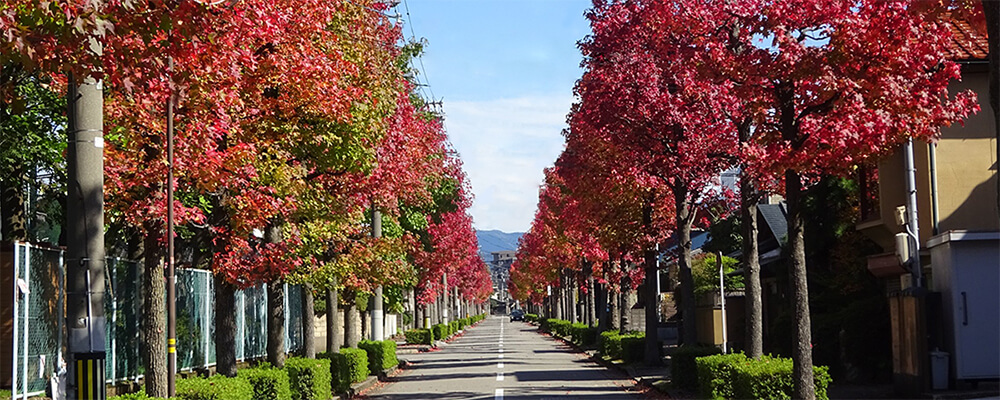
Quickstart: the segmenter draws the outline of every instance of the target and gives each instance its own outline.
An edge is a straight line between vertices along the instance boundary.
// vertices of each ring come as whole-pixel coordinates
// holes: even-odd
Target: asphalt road
[[[399,356],[413,364],[404,372],[392,378],[389,383],[365,397],[373,399],[395,400],[410,399],[455,400],[460,399],[609,399],[636,399],[645,398],[641,393],[624,391],[632,384],[626,377],[610,371],[588,360],[583,354],[575,352],[560,341],[538,333],[535,327],[523,322],[510,322],[505,316],[485,319],[478,326],[466,330],[462,337],[445,346],[439,351]]]

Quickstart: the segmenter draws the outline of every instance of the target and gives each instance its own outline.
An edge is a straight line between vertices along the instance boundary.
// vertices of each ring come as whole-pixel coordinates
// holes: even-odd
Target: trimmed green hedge
[[[682,345],[674,350],[671,354],[671,372],[672,380],[675,386],[689,390],[696,390],[699,381],[697,371],[696,358],[703,357],[722,353],[719,348],[708,346],[698,346]]]
[[[253,386],[244,379],[239,377],[231,378],[220,375],[216,375],[209,378],[194,377],[181,379],[177,380],[175,389],[176,393],[176,399],[183,400],[244,400],[254,398],[254,393]]]
[[[621,336],[621,351],[622,349],[621,359],[627,363],[639,362],[643,360],[645,355],[645,332],[638,332],[627,335]]]
[[[434,343],[434,338],[433,331],[429,329],[414,329],[403,332],[407,343],[412,344],[425,344],[430,345]]]
[[[312,359],[296,357],[292,357],[286,360],[285,369],[288,375],[293,400],[326,400],[331,398],[331,385],[332,381],[330,360],[326,359]]]
[[[774,358],[765,356],[758,360],[750,360],[746,362],[734,364],[735,374],[732,384],[733,397],[740,398],[791,399],[794,387],[793,378],[793,360],[788,358]],[[828,400],[828,386],[832,380],[826,366],[813,366],[815,391],[817,400]]]
[[[398,364],[398,360],[396,356],[396,342],[392,340],[377,341],[363,340],[357,345],[362,349],[366,351],[368,357],[369,369],[372,374],[376,374],[393,367]]]
[[[352,383],[352,372],[346,355],[339,353],[334,353],[324,352],[317,354],[317,359],[327,359],[330,361],[331,387],[334,393],[344,393],[348,391]]]
[[[621,354],[621,336],[618,331],[603,331],[598,337],[598,350],[601,355],[614,359],[620,358]]]
[[[450,335],[450,329],[449,325],[445,324],[437,324],[432,326],[432,331],[434,339],[442,340],[448,338]]]
[[[457,320],[453,320],[448,323],[450,331],[449,338],[452,334],[453,335],[459,331],[460,330],[459,323]]]
[[[151,397],[147,395],[143,388],[139,392],[127,394],[123,394],[115,396],[109,398],[109,400],[164,400],[163,398],[155,397]],[[10,399],[11,393],[10,391],[0,390],[0,399]]]
[[[538,314],[525,314],[525,321],[527,322],[536,323],[540,321]]]
[[[590,327],[583,323],[575,323],[570,326],[572,341],[579,346],[590,346],[596,344],[597,340],[597,327]]]
[[[288,374],[285,370],[273,368],[252,368],[238,370],[237,376],[244,379],[253,386],[253,400],[291,400],[290,382]]]
[[[696,358],[698,386],[698,391],[701,398],[710,399],[729,399],[734,397],[733,388],[732,384],[735,378],[735,369],[738,364],[747,362],[746,356],[742,353],[736,353],[732,354],[720,354]]]
[[[356,383],[364,381],[370,373],[369,368],[368,356],[366,350],[355,348],[341,348],[339,353],[345,356],[350,374],[351,381]]]

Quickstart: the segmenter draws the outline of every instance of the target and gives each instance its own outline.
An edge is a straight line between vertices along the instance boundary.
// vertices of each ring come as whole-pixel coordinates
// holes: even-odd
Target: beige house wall
[[[937,220],[939,233],[951,230],[1000,231],[1000,212],[997,208],[997,145],[992,111],[988,106],[987,72],[980,66],[970,66],[963,69],[963,82],[953,82],[950,89],[953,93],[970,89],[976,92],[981,110],[960,124],[941,129],[941,138],[935,145],[938,211]],[[897,151],[879,162],[879,187],[881,223],[876,226],[866,226],[863,230],[887,251],[893,251],[892,234],[903,232],[903,227],[895,223],[896,208],[906,204],[904,159],[901,151]],[[933,235],[934,218],[932,211],[930,144],[919,142],[914,144],[919,227],[921,243],[926,243]]]

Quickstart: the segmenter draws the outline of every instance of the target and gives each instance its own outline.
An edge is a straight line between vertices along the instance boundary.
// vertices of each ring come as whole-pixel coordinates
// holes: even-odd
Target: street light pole
[[[174,62],[172,57],[168,57],[168,76],[170,76],[170,89],[167,101],[167,161],[168,165],[167,180],[167,228],[166,232],[167,248],[166,286],[167,304],[167,385],[168,397],[175,397],[176,353],[176,285],[174,250],[174,177],[173,173],[174,161],[174,94],[172,76]]]

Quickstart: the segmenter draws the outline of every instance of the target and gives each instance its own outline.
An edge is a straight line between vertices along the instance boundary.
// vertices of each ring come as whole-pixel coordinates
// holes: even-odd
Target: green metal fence
[[[64,266],[62,250],[23,243],[14,243],[13,345],[12,398],[44,394],[50,378],[58,369],[64,344]],[[142,299],[137,282],[141,282],[142,267],[137,262],[108,257],[106,266],[108,289],[105,295],[107,365],[106,376],[108,383],[136,379],[143,375],[142,356],[144,352],[140,338]],[[214,282],[210,271],[180,268],[176,271],[177,349],[178,368],[182,370],[211,366],[216,362],[214,338]],[[238,361],[266,356],[266,327],[267,293],[265,284],[236,292],[237,339],[236,350]],[[285,285],[285,303],[286,349],[291,352],[301,349],[302,343],[301,286]]]

